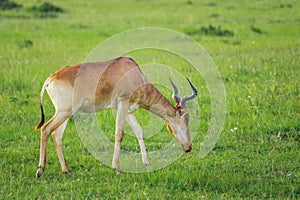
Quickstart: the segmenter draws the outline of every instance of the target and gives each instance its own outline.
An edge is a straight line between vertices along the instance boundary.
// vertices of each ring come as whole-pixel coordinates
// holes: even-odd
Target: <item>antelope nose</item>
[[[192,149],[192,145],[184,145],[183,148],[183,150],[187,153],[191,151]]]

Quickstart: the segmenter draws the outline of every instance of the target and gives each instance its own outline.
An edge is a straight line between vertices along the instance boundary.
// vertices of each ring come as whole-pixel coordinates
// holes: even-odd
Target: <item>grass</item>
[[[22,8],[0,11],[0,36],[1,40],[0,53],[0,159],[0,194],[3,199],[183,199],[300,199],[300,161],[299,157],[300,103],[299,99],[300,25],[299,3],[295,1],[213,1],[155,1],[134,0],[123,2],[75,1],[47,1],[65,11],[48,15],[35,14],[30,8],[41,5],[41,1],[16,1]],[[155,172],[138,174],[126,173],[116,176],[112,169],[100,163],[85,148],[76,132],[72,119],[64,135],[64,152],[74,176],[62,175],[52,139],[49,140],[46,172],[38,181],[35,177],[39,154],[39,132],[35,132],[34,127],[39,121],[39,92],[44,80],[52,73],[64,66],[81,62],[95,46],[110,36],[121,31],[143,26],[165,27],[189,34],[207,50],[218,67],[225,84],[228,104],[226,122],[221,136],[215,148],[204,159],[200,159],[197,151],[208,128],[210,115],[210,104],[209,93],[202,79],[197,80],[193,74],[186,73],[200,87],[198,101],[201,107],[202,120],[198,135],[194,141],[194,151],[183,156],[170,165]],[[201,28],[211,26],[234,32],[233,36],[221,36],[200,33]],[[99,114],[108,119],[107,123],[99,123],[113,139],[113,117],[107,113]],[[124,147],[133,151],[138,151],[137,141],[127,134],[124,140]],[[54,111],[49,98],[45,98],[46,118],[50,118]],[[155,144],[161,140],[156,136],[145,143],[151,149],[160,148]],[[171,137],[164,130],[160,137],[162,141]],[[147,124],[147,115],[140,113],[142,124]]]

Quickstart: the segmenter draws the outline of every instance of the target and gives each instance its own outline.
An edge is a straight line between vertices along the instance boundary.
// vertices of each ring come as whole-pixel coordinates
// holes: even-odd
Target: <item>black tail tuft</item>
[[[39,123],[35,128],[35,130],[37,130],[41,128],[45,121],[44,111],[42,103],[40,103],[41,114],[41,118]]]

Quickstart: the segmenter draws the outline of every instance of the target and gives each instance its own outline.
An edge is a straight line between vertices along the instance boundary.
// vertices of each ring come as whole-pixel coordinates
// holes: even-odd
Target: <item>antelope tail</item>
[[[40,104],[41,116],[39,124],[35,127],[35,130],[37,130],[41,128],[45,121],[45,118],[43,106],[43,97],[45,90],[48,85],[48,79],[47,79],[44,84],[41,90],[40,95]]]

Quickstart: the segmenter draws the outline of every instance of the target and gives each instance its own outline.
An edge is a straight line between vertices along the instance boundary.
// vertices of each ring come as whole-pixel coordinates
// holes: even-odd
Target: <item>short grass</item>
[[[48,1],[63,9],[64,13],[42,13],[29,9],[42,3],[34,0],[27,1],[15,0],[23,7],[15,10],[0,11],[0,117],[0,156],[1,160],[0,171],[1,199],[169,199],[298,199],[300,195],[300,161],[299,157],[300,103],[300,72],[300,23],[300,3],[294,0],[280,1],[257,0],[253,1],[197,1],[193,0],[159,1],[134,0],[130,1]],[[202,121],[198,136],[194,139],[194,151],[183,156],[169,166],[155,172],[138,174],[126,173],[116,176],[115,172],[98,161],[89,153],[81,142],[71,119],[64,136],[64,145],[65,155],[74,176],[62,175],[52,139],[49,141],[46,171],[40,179],[35,179],[39,153],[39,133],[33,130],[39,119],[39,92],[44,80],[52,73],[64,66],[81,62],[95,46],[110,36],[121,31],[143,26],[161,27],[173,29],[187,34],[196,40],[207,50],[218,67],[225,83],[228,106],[226,120],[222,134],[215,148],[204,159],[200,159],[198,149],[208,128],[210,115],[210,105],[209,94],[202,79],[193,79],[194,83],[201,86],[198,102],[201,106]],[[132,136],[126,135],[123,147],[138,152],[137,142]],[[108,112],[102,116],[109,118],[108,123],[99,122],[113,139],[113,118]],[[49,98],[45,98],[46,118],[50,118],[54,111]],[[150,149],[160,148],[150,139],[147,143]],[[148,115],[140,113],[142,124],[146,124]],[[171,137],[163,130],[162,141]],[[227,30],[234,34],[223,35]],[[154,140],[160,141],[157,135]],[[212,27],[218,28],[216,32]]]

